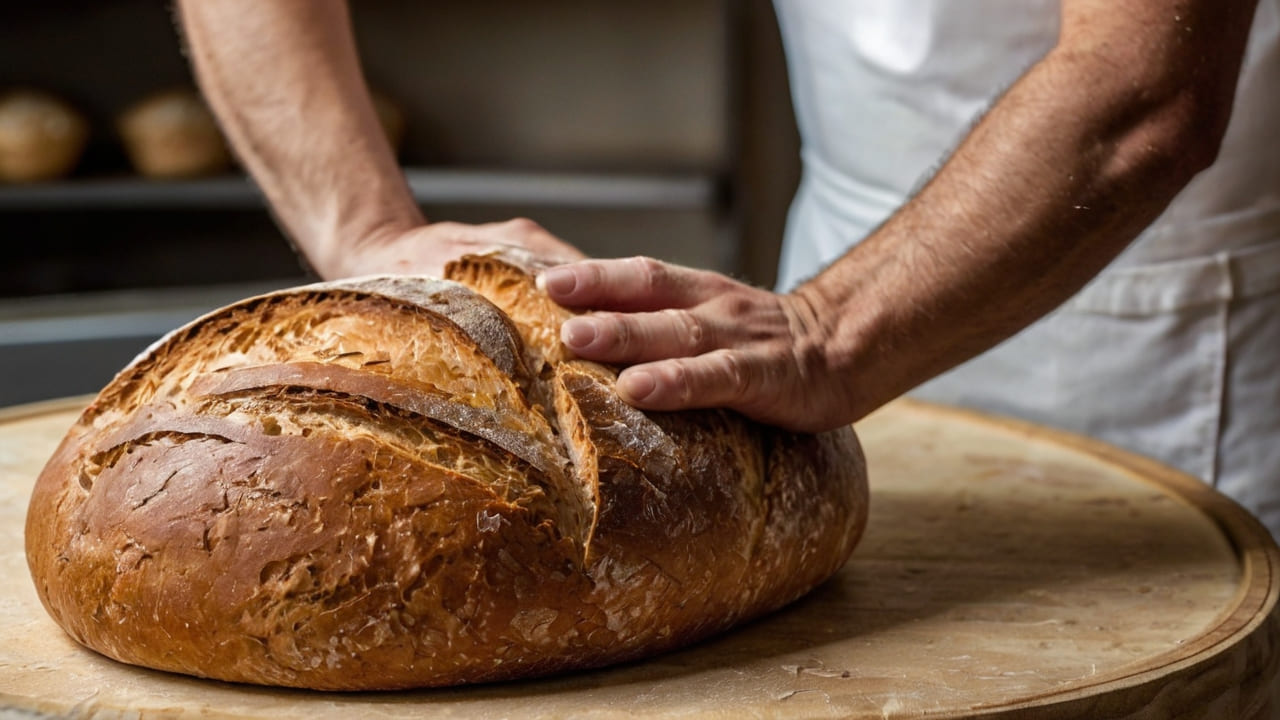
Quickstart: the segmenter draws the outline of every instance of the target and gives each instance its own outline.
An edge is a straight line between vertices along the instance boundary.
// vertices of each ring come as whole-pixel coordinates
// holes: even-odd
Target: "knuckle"
[[[670,383],[675,391],[676,399],[680,406],[687,406],[694,400],[695,394],[693,379],[690,370],[684,363],[677,362],[671,364]]]
[[[535,221],[524,217],[517,217],[509,220],[504,224],[511,230],[523,234],[529,234],[543,231],[542,226]]]
[[[743,401],[751,396],[753,383],[748,365],[738,352],[727,350],[717,352],[717,358],[728,401],[737,403]]]
[[[622,315],[609,315],[609,326],[613,329],[611,343],[616,352],[627,354],[632,352],[637,334],[633,324],[632,320]]]
[[[700,271],[701,281],[715,288],[722,293],[728,293],[732,297],[745,300],[750,292],[755,289],[721,273]]]
[[[694,314],[682,309],[668,308],[660,312],[667,320],[672,332],[675,347],[685,354],[696,354],[703,350],[708,335],[701,321]]]
[[[728,311],[732,317],[740,317],[749,316],[755,314],[756,304],[753,298],[746,294],[738,293],[725,293],[728,305]]]
[[[570,266],[577,284],[580,292],[592,293],[591,297],[595,297],[594,293],[608,287],[606,268],[598,261],[587,261]]]
[[[449,238],[453,239],[462,238],[465,234],[465,228],[462,224],[451,221],[442,221],[433,223],[429,226],[439,233]]]
[[[726,279],[731,284],[722,288],[710,303],[716,311],[733,318],[742,318],[758,315],[759,302],[754,291],[742,288],[731,280]]]
[[[640,280],[642,291],[651,292],[661,287],[666,273],[666,268],[664,264],[654,258],[646,256],[635,256],[626,261],[631,264]]]

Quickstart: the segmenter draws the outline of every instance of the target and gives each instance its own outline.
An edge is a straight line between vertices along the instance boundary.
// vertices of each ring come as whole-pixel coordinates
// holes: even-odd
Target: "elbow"
[[[1231,115],[1231,105],[1234,99],[1234,83],[1226,83],[1232,92],[1223,92],[1221,86],[1213,87],[1184,86],[1173,90],[1148,110],[1139,130],[1155,158],[1155,172],[1161,177],[1181,188],[1217,160]]]
[[[1215,93],[1202,93],[1192,89],[1181,89],[1166,97],[1162,102],[1147,104],[1115,138],[1109,155],[1111,168],[1103,171],[1119,183],[1140,186],[1171,198],[1196,176],[1215,162],[1220,151],[1230,115],[1230,97],[1224,100]]]
[[[1169,143],[1183,158],[1186,166],[1184,170],[1187,180],[1215,163],[1223,143],[1231,113],[1233,94],[1223,97],[1220,92],[1201,92],[1189,90],[1181,94],[1169,111],[1170,116]]]

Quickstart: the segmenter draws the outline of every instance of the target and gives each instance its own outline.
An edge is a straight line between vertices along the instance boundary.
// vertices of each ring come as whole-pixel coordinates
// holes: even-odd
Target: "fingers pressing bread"
[[[546,269],[538,278],[539,285],[557,302],[566,307],[631,312],[642,312],[670,308],[687,308],[710,299],[724,289],[723,277],[717,274],[669,264],[647,257],[634,257],[625,259],[588,260]]]

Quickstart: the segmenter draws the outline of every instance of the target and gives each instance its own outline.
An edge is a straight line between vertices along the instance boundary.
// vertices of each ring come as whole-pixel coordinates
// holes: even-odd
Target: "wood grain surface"
[[[264,689],[197,680],[118,664],[77,646],[44,614],[29,579],[21,546],[26,503],[34,478],[86,399],[0,410],[0,717],[40,715],[114,717],[408,718],[609,718],[658,715],[705,718],[1170,718],[1210,720],[1272,718],[1272,694],[1280,664],[1277,600],[1280,552],[1262,527],[1233,503],[1193,479],[1098,443],[1030,426],[907,401],[896,402],[857,426],[869,456],[872,490],[871,525],[853,558],[837,577],[787,609],[697,646],[626,666],[534,681],[437,691],[343,695]]]

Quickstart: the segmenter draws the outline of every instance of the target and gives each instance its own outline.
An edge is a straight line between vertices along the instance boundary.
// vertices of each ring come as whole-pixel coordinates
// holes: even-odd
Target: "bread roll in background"
[[[37,479],[26,522],[26,551],[35,586],[47,610],[69,635],[89,648],[126,663],[230,681],[331,690],[397,689],[521,678],[638,658],[696,641],[795,600],[841,568],[866,525],[867,495],[864,460],[852,429],[803,436],[763,427],[727,410],[645,414],[618,400],[613,369],[569,357],[557,338],[566,313],[534,287],[537,260],[506,252],[469,256],[449,265],[446,279],[380,277],[304,286],[238,302],[173,332],[120,373],[85,410]]]
[[[72,171],[83,153],[88,137],[88,123],[81,114],[64,101],[48,93],[30,89],[17,89],[0,93],[0,180],[12,182],[31,182],[52,180],[64,177]]]
[[[224,137],[211,112],[198,93],[188,89],[176,89],[153,94],[131,106],[119,117],[117,125],[127,155],[136,171],[147,177],[161,179],[177,179],[215,175],[227,171],[231,163],[231,156]]]

